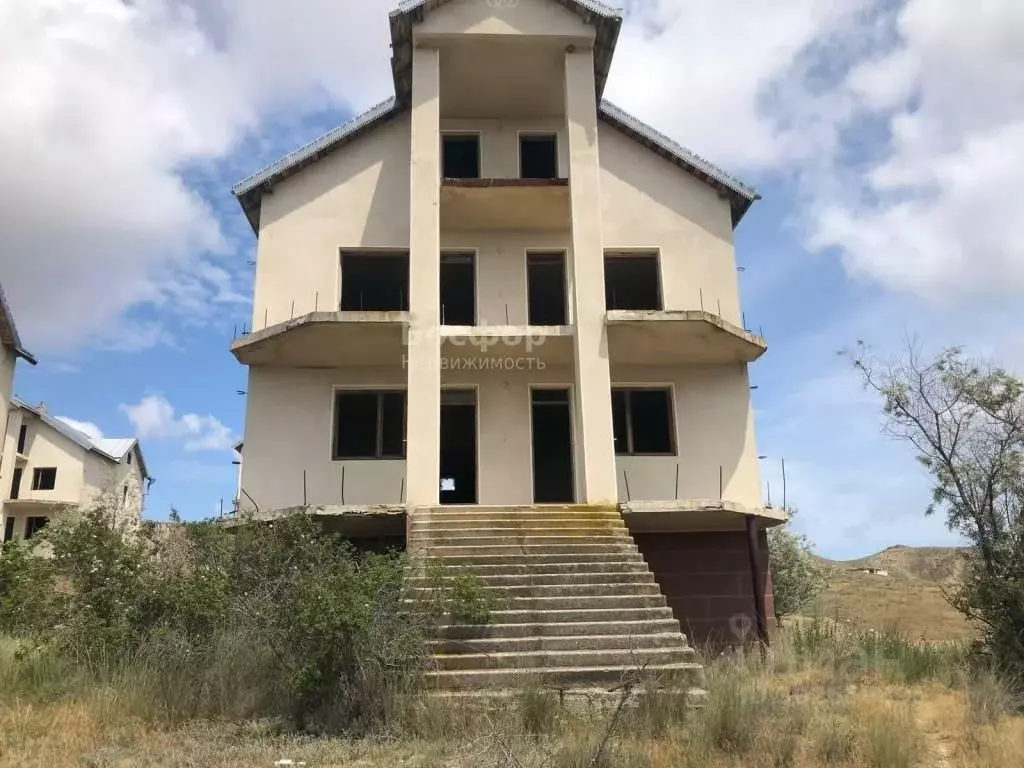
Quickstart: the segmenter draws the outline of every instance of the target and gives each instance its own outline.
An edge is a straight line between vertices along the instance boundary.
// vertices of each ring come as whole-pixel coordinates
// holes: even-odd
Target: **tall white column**
[[[410,328],[407,352],[408,375],[407,446],[407,502],[410,507],[439,504],[440,462],[440,147],[440,68],[439,49],[415,48],[413,56],[413,78],[411,111],[410,282]]]
[[[600,170],[593,52],[588,50],[565,53],[565,99],[569,153],[569,178],[571,202],[572,266],[575,333],[575,358],[576,460],[582,480],[582,502],[597,503],[617,500],[617,489],[605,313],[604,262],[601,222]]]

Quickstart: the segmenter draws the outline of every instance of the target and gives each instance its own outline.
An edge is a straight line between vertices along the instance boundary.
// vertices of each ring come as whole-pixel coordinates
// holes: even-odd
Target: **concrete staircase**
[[[439,693],[508,689],[527,679],[571,693],[615,687],[643,668],[644,679],[669,688],[696,693],[704,688],[704,673],[616,508],[575,506],[433,508],[414,511],[408,545],[417,567],[410,585],[425,598],[434,582],[425,574],[432,566],[445,565],[447,574],[464,570],[476,575],[496,597],[498,606],[487,625],[443,624],[430,646],[434,664],[427,681]]]

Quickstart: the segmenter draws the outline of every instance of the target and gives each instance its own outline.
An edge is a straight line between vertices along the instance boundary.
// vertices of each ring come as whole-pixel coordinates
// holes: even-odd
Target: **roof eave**
[[[729,200],[733,227],[737,226],[754,202],[761,199],[760,194],[752,187],[731,176],[727,172],[686,148],[607,100],[601,100],[598,116],[619,130],[681,167],[687,172],[718,190],[720,194]]]

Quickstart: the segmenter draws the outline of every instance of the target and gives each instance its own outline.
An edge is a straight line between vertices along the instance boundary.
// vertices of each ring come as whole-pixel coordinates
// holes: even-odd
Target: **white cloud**
[[[190,413],[177,417],[174,408],[168,400],[161,395],[148,395],[135,405],[120,405],[119,409],[126,415],[133,425],[139,438],[168,439],[181,441],[185,451],[193,452],[204,451],[220,451],[230,449],[235,441],[230,429],[214,416],[210,415],[203,416]]]
[[[91,340],[119,349],[124,326],[116,321],[125,310],[146,302],[167,313],[210,315],[216,302],[242,302],[232,270],[224,268],[227,243],[208,204],[186,182],[183,174],[190,166],[228,155],[265,115],[289,106],[301,111],[328,104],[366,106],[370,92],[383,93],[387,80],[387,19],[384,4],[329,0],[283,3],[272,0],[229,0],[191,5],[175,0],[9,0],[0,5],[0,163],[5,172],[0,191],[0,272],[24,337],[35,348],[69,348]],[[167,341],[166,334],[158,328],[131,337],[129,349]]]
[[[95,440],[102,439],[104,436],[102,431],[95,423],[80,421],[66,417],[58,416],[56,418],[76,430],[84,434],[91,439]]]

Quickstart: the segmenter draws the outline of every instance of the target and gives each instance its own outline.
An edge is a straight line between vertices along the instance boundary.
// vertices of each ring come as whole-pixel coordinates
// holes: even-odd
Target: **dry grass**
[[[457,768],[771,768],[833,766],[852,768],[954,768],[1024,765],[1024,718],[1010,714],[1015,703],[995,678],[956,679],[955,670],[921,663],[915,651],[899,651],[892,640],[879,651],[875,646],[834,637],[826,631],[805,636],[800,647],[791,638],[779,644],[768,665],[754,659],[724,659],[708,664],[710,695],[704,708],[696,712],[679,706],[679,697],[660,696],[624,710],[611,738],[606,741],[611,710],[564,710],[550,694],[527,684],[521,693],[493,706],[460,706],[434,699],[413,699],[391,737],[355,740],[310,738],[296,735],[271,722],[193,723],[181,728],[161,727],[133,715],[117,691],[90,690],[56,700],[0,695],[0,766],[90,766],[97,768],[146,765],[234,767],[271,766],[283,757],[316,768],[323,766]]]

